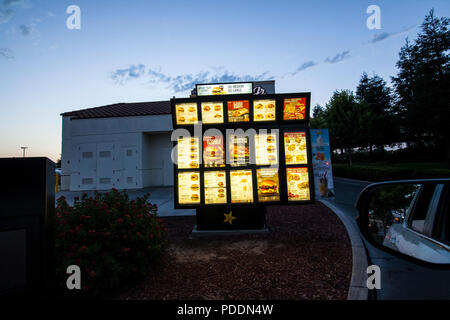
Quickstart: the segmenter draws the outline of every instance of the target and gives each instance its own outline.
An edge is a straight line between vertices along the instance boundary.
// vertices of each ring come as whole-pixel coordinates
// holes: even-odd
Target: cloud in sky
[[[166,85],[176,93],[190,90],[194,88],[196,83],[210,83],[248,81],[257,81],[271,78],[267,72],[256,75],[241,75],[235,74],[221,68],[213,68],[215,72],[207,71],[203,71],[195,74],[187,73],[170,76],[156,69],[149,68],[142,64],[137,65],[132,65],[127,68],[114,70],[111,75],[111,79],[117,83],[122,85],[132,80],[140,78],[151,84],[157,84],[162,83]]]
[[[334,64],[342,61],[350,57],[349,52],[350,54],[350,50],[347,50],[342,52],[335,55],[336,56],[326,58],[324,62],[330,63]],[[312,60],[305,62],[298,67],[292,72],[290,72],[287,74],[293,76],[309,68],[319,65],[319,63]]]
[[[31,32],[32,27],[33,26],[29,25],[22,24],[22,26],[21,24],[19,28],[20,30],[22,35],[24,36],[28,36]]]
[[[349,58],[350,58],[350,54],[349,56],[350,50],[345,50],[347,51],[344,51],[335,55],[334,57],[327,57],[325,61],[325,62],[335,64],[333,63],[337,63]]]
[[[0,56],[8,60],[14,60],[14,58],[15,58],[13,53],[10,49],[6,48],[0,48]]]
[[[14,6],[29,7],[29,5],[23,0],[4,0],[2,1],[0,0],[0,24],[3,24],[9,22],[9,21],[13,16],[15,12],[13,9]]]
[[[145,67],[142,63],[137,65],[131,65],[130,67],[122,69],[118,69],[113,72],[111,76],[111,77],[116,83],[123,84],[133,79],[136,79],[142,76],[145,72]]]
[[[395,32],[385,32],[379,33],[372,35],[371,39],[369,40],[369,44],[373,44],[394,36],[399,35],[406,33],[411,30],[417,27],[418,25],[419,24],[415,24],[415,25],[408,27],[403,28],[401,31]]]
[[[0,11],[0,24],[6,23],[10,20],[14,13],[14,11],[13,10],[9,8],[4,8],[6,9],[1,8]]]
[[[308,61],[299,66],[294,72],[290,73],[292,75],[296,75],[296,74],[305,70],[311,67],[318,65],[319,64],[315,62],[311,60],[312,61]]]
[[[25,2],[22,0],[4,0],[3,3],[6,6],[16,5],[18,4],[22,4]]]

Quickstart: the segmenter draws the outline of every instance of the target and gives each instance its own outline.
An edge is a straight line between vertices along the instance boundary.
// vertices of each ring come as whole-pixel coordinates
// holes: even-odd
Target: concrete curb
[[[352,264],[352,273],[347,300],[368,300],[368,289],[366,285],[368,261],[364,245],[362,241],[358,230],[355,224],[342,211],[327,200],[318,200],[321,202],[338,216],[346,228],[351,242],[353,263]]]

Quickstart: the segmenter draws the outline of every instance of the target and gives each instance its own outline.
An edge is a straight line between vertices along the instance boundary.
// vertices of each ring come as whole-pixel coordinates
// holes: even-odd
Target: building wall
[[[173,185],[173,165],[171,158],[172,143],[170,139],[170,133],[155,133],[157,134],[145,133],[142,138],[142,154],[143,152],[142,172],[143,186],[169,186]]]
[[[104,190],[113,188],[124,189],[140,188],[151,185],[166,185],[163,172],[167,172],[167,168],[162,160],[167,158],[166,150],[170,143],[170,134],[172,127],[170,115],[151,116],[107,118],[84,119],[72,120],[68,117],[63,117],[62,158],[62,171],[61,186],[62,190]]]

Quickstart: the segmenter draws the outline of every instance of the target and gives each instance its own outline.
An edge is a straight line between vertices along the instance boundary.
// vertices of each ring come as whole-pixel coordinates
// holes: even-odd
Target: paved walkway
[[[173,199],[174,193],[173,187],[149,187],[142,189],[134,189],[126,190],[131,200],[144,195],[147,193],[150,193],[149,202],[158,205],[158,216],[182,216],[195,215],[195,209],[174,209],[174,203]],[[94,196],[94,191],[64,191],[56,193],[56,199],[62,196],[64,196],[69,204],[72,205],[75,197],[81,198],[82,194],[86,193],[90,196]]]

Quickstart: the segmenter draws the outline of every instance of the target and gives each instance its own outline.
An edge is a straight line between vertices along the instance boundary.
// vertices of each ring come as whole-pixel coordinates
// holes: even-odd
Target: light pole
[[[21,148],[23,151],[23,157],[25,157],[25,150],[29,148],[27,147],[21,147]]]

